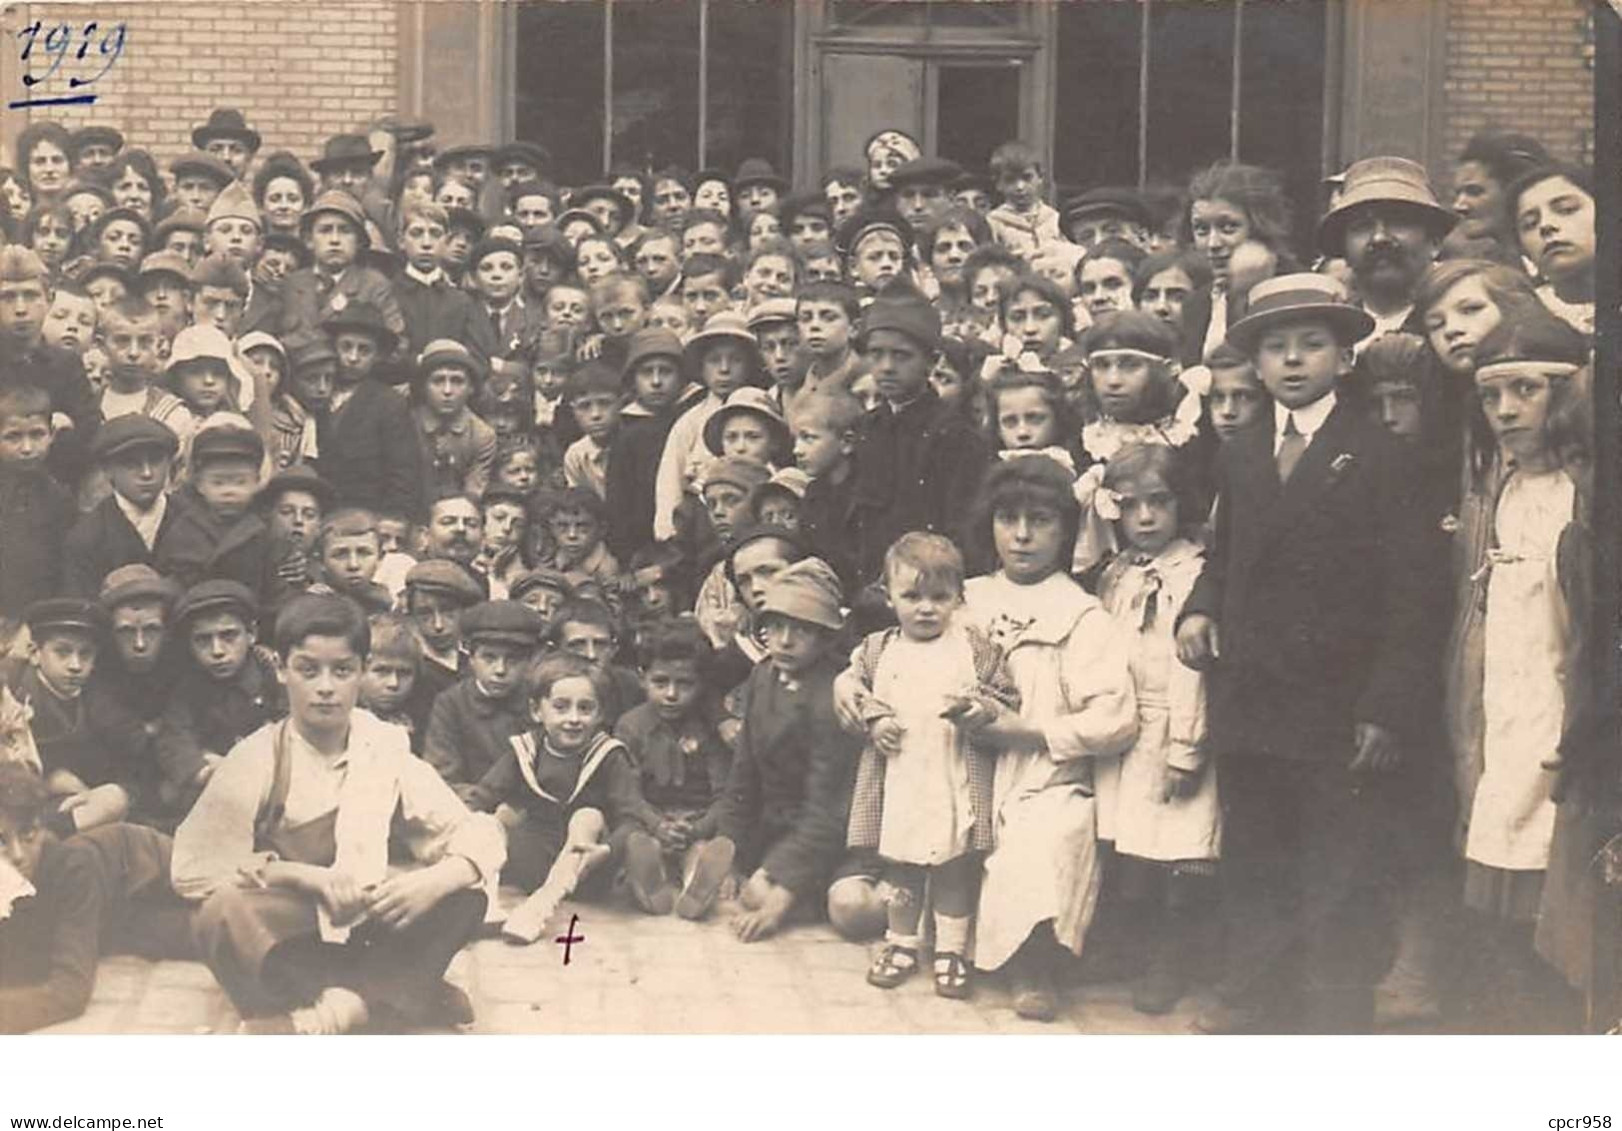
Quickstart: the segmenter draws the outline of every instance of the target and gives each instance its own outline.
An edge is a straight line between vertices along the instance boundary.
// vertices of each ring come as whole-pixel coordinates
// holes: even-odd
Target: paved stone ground
[[[999,979],[982,978],[968,1003],[939,999],[925,973],[893,992],[871,988],[864,980],[870,948],[842,941],[825,924],[798,926],[773,938],[745,945],[726,926],[727,907],[705,923],[644,916],[616,903],[565,904],[548,935],[561,933],[571,911],[580,914],[572,962],[564,968],[561,947],[549,941],[518,948],[495,938],[479,940],[456,957],[447,976],[470,994],[478,1016],[471,1031],[483,1033],[1078,1033],[1185,1033],[1199,1002],[1187,999],[1174,1014],[1152,1019],[1133,1011],[1125,985],[1078,986],[1069,991],[1067,1012],[1052,1026],[1017,1019]],[[157,962],[116,955],[101,962],[93,1001],[84,1016],[47,1031],[67,1034],[233,1032],[237,1016],[205,966],[194,962]]]

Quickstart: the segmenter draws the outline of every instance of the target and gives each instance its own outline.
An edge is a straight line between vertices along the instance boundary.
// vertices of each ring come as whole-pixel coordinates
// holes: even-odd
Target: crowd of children
[[[1403,1018],[1480,1028],[1578,1024],[1568,993],[1598,985],[1592,854],[1612,833],[1618,778],[1609,714],[1588,680],[1595,230],[1589,179],[1522,135],[1481,134],[1460,157],[1449,207],[1411,161],[1372,156],[1329,181],[1320,222],[1295,223],[1276,175],[1238,163],[1197,171],[1181,194],[1108,185],[1055,196],[1036,150],[1012,140],[976,175],[887,129],[867,143],[866,166],[790,183],[757,158],[735,174],[636,168],[570,188],[540,144],[434,146],[429,123],[393,119],[330,140],[315,159],[270,152],[238,111],[220,109],[166,174],[113,130],[30,123],[0,188],[0,1030],[33,1029],[82,1010],[97,946],[129,932],[207,961],[253,1033],[466,1024],[473,1011],[445,967],[490,918],[498,883],[522,890],[500,930],[517,945],[537,940],[561,900],[623,898],[645,913],[706,920],[723,904],[745,943],[820,917],[851,940],[878,939],[866,980],[888,990],[922,973],[942,997],[968,998],[982,972],[1004,971],[1019,1015],[1052,1020],[1076,978],[1132,978],[1135,1007],[1162,1014],[1202,984],[1201,1030],[1355,1032]]]

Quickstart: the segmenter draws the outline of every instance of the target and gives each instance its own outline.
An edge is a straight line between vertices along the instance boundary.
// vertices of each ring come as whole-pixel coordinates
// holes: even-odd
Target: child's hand
[[[203,786],[210,778],[218,766],[223,760],[223,756],[206,750],[202,755],[203,764],[194,776],[193,783],[199,787]]]
[[[1356,753],[1348,768],[1351,773],[1387,774],[1393,771],[1399,766],[1401,759],[1400,749],[1392,734],[1384,728],[1372,723],[1360,722],[1354,725],[1354,739]]]
[[[76,775],[66,769],[58,769],[51,772],[45,779],[48,792],[53,795],[76,795],[88,792],[89,787]]]
[[[1160,799],[1163,804],[1191,797],[1197,792],[1202,775],[1202,770],[1191,770],[1178,767],[1166,766],[1161,781]]]
[[[971,696],[954,696],[949,698],[947,708],[941,712],[941,717],[955,723],[966,732],[974,733],[983,729],[995,721],[998,713],[994,706]]]
[[[727,902],[736,901],[745,878],[736,871],[726,876],[722,881],[718,889],[717,896],[718,901]]]
[[[1176,647],[1178,660],[1193,670],[1203,670],[1220,657],[1219,634],[1216,621],[1208,616],[1196,613],[1185,617],[1176,630]]]
[[[601,354],[605,340],[605,335],[598,333],[587,337],[581,343],[577,350],[577,358],[582,361],[596,360]]]
[[[691,841],[691,829],[686,822],[678,819],[667,818],[661,821],[655,832],[655,837],[661,845],[669,849],[680,850],[685,849]]]
[[[335,925],[344,925],[350,923],[364,913],[369,905],[370,898],[366,891],[348,874],[332,868],[321,870],[320,878],[316,880],[317,895]]]
[[[892,715],[874,721],[870,728],[870,734],[875,745],[880,751],[888,756],[898,755],[901,751],[901,746],[905,733],[905,728]]]
[[[523,814],[516,808],[506,803],[502,803],[496,806],[494,815],[499,823],[505,828],[509,830],[516,827],[523,822]]]
[[[1274,275],[1277,267],[1277,256],[1270,248],[1256,240],[1245,240],[1231,254],[1228,265],[1229,279],[1228,294],[1247,296],[1252,286]]]

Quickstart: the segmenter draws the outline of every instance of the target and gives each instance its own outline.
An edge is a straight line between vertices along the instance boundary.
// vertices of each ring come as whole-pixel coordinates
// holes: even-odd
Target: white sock
[[[921,943],[918,934],[904,935],[891,929],[887,929],[885,935],[885,943],[910,949],[916,951]]]
[[[365,1001],[354,991],[340,987],[327,987],[311,1006],[293,1011],[290,1015],[297,1033],[313,1035],[335,1035],[349,1032],[365,1024],[369,1015]]]
[[[966,950],[971,920],[968,916],[958,917],[948,916],[937,912],[933,915],[935,928],[935,950],[938,955],[948,953],[962,956]]]

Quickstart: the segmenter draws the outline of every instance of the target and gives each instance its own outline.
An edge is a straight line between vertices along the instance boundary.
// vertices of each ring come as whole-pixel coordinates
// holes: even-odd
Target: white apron
[[[1516,473],[1505,483],[1496,512],[1497,549],[1492,551],[1485,628],[1483,771],[1473,801],[1465,850],[1467,859],[1505,870],[1544,870],[1547,866],[1557,807],[1549,795],[1553,774],[1542,765],[1555,759],[1564,723],[1565,704],[1561,676],[1567,628],[1556,568],[1558,538],[1574,514],[1575,484],[1562,472],[1531,475]]]

